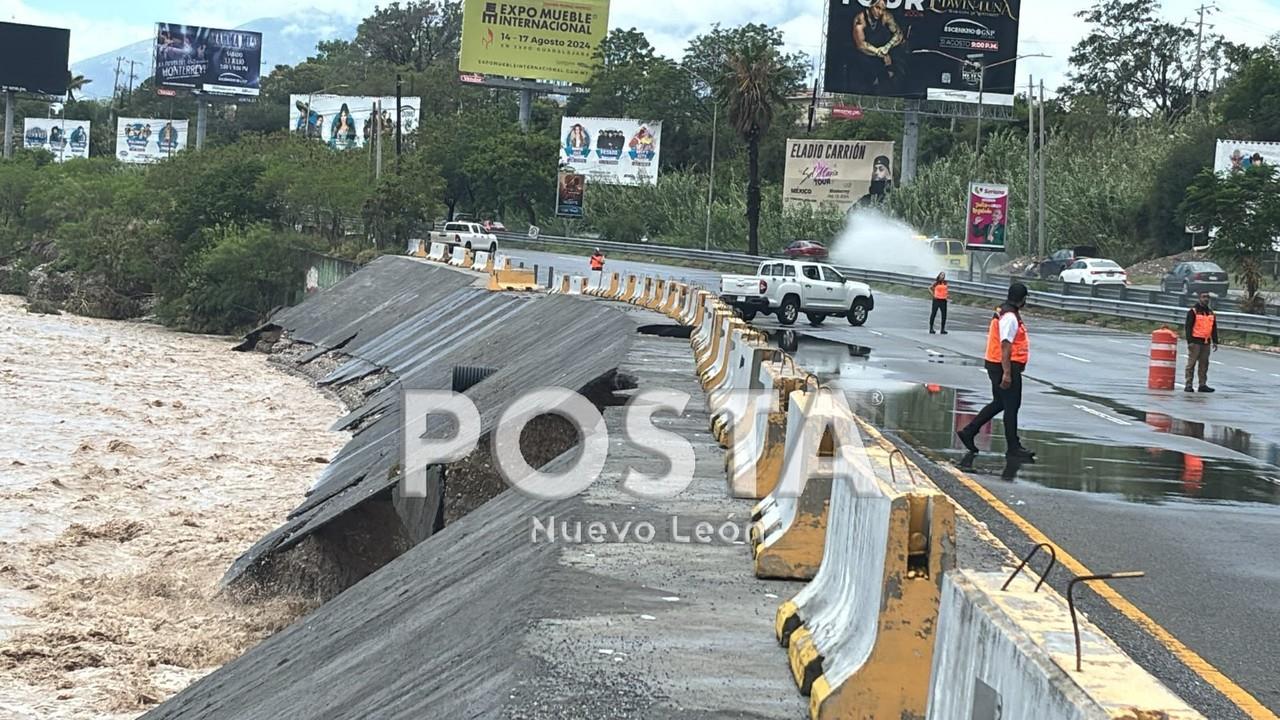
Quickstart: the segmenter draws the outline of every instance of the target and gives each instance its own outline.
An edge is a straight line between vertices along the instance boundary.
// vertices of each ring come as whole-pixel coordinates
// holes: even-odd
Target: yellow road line
[[[1151,635],[1179,660],[1219,692],[1253,720],[1280,720],[1276,715],[1248,692],[1105,583],[1094,583],[1089,587],[1125,616]],[[1048,543],[1055,548],[1059,562],[1076,576],[1096,574],[980,484],[957,468],[939,462],[949,473],[1030,538],[1033,543]]]

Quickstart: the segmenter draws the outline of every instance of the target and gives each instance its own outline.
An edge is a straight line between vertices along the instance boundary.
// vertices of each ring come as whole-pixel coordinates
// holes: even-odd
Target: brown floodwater
[[[262,355],[231,352],[231,338],[176,333],[154,325],[27,313],[20,298],[0,296],[0,607],[0,719],[132,718],[233,658],[314,606],[309,598],[284,598],[248,606],[216,595],[220,575],[243,550],[282,521],[347,437],[328,430],[342,408],[303,379],[276,370]]]

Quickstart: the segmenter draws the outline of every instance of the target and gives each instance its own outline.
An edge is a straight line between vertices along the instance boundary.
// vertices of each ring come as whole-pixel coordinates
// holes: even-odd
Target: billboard
[[[374,108],[379,102],[384,138],[395,138],[396,97],[382,97],[296,94],[290,96],[289,131],[320,139],[335,149],[347,149],[363,147],[374,138]],[[420,97],[401,98],[402,137],[416,132],[420,115]]]
[[[461,73],[476,73],[566,83],[581,83],[588,80],[598,65],[596,54],[608,30],[609,0],[465,0],[459,69]]]
[[[1007,230],[1009,190],[1008,185],[980,183],[970,183],[967,218],[966,237],[967,250],[975,251],[1005,252]]]
[[[87,158],[89,154],[89,145],[91,122],[86,120],[69,120],[61,118],[33,118],[29,117],[24,119],[23,146],[28,149],[43,149],[52,153],[56,162],[62,162],[74,158]]]
[[[1020,0],[829,0],[825,88],[829,92],[977,103],[982,66],[1002,65],[985,70],[984,103],[1012,105],[1017,63],[1010,61],[1017,56]]]
[[[575,218],[582,218],[584,214],[585,176],[576,173],[571,169],[562,167],[558,174],[557,188],[556,217]]]
[[[68,70],[69,30],[57,28],[0,22],[0,90],[41,95],[62,97],[66,95],[69,76]]]
[[[560,166],[570,168],[575,172],[586,176],[590,183],[621,185],[656,185],[659,165],[661,138],[661,122],[648,123],[632,119],[577,117],[565,116],[562,121],[560,159]]]
[[[1241,171],[1258,164],[1280,167],[1280,143],[1231,140],[1217,140],[1214,171],[1219,174]]]
[[[117,158],[126,163],[153,163],[169,157],[187,147],[188,137],[188,120],[149,119],[139,118],[118,118],[115,149]]]
[[[892,162],[894,147],[893,141],[845,141],[788,139],[783,190],[784,207],[809,206],[819,209],[845,211],[855,205],[865,205],[882,199],[892,186]]]
[[[208,94],[225,95],[255,96],[259,95],[262,37],[260,33],[248,31],[215,29],[198,26],[157,23],[154,62],[154,83],[158,90],[179,88]]]

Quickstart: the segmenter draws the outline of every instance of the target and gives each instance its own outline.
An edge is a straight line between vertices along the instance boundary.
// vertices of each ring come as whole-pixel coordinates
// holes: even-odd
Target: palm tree
[[[74,92],[82,90],[87,85],[93,81],[82,75],[77,74],[69,78],[67,89],[67,95],[68,101],[75,101]]]
[[[748,236],[748,252],[754,255],[759,253],[759,221],[761,205],[759,171],[759,144],[773,121],[775,108],[784,103],[788,73],[776,48],[764,43],[754,43],[730,54],[727,59],[726,73],[722,78],[720,90],[726,104],[729,123],[747,144],[748,170],[747,204]]]

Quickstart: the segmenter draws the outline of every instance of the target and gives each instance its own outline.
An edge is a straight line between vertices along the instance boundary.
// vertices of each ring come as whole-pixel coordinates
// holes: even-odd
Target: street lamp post
[[[976,68],[978,72],[978,91],[977,129],[975,139],[975,158],[981,155],[981,130],[982,126],[985,84],[985,72],[989,69],[1028,58],[1047,58],[1051,56],[1040,53],[1020,55],[987,65],[982,62],[957,57],[951,54],[931,49],[922,49],[913,51],[918,54],[925,53],[939,55],[957,62],[965,66]]]
[[[714,191],[714,178],[717,142],[718,122],[718,112],[719,102],[712,95],[713,114],[712,125],[711,149],[709,161],[708,192],[706,206],[706,213],[704,239],[704,251],[709,249]],[[681,65],[680,67],[692,77],[706,86],[713,93],[711,84],[688,68]]]

